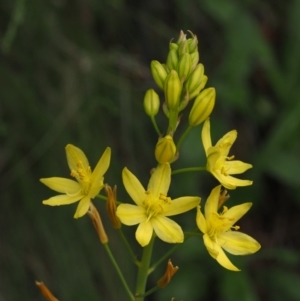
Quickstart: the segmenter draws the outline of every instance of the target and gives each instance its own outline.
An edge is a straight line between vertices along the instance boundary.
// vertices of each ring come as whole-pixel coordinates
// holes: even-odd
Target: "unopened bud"
[[[178,48],[178,45],[175,43],[170,43],[169,46],[169,50],[176,50],[177,52]]]
[[[214,107],[215,101],[216,93],[214,88],[207,88],[200,93],[195,100],[189,116],[189,124],[192,126],[196,126],[203,122],[207,117],[209,117]]]
[[[176,70],[178,62],[178,57],[177,50],[173,49],[171,49],[168,54],[166,64],[168,68],[171,72],[171,70]]]
[[[108,243],[108,238],[107,236],[98,211],[91,201],[90,203],[90,207],[87,213],[89,217],[90,217],[93,223],[95,229],[97,233],[101,243],[104,244]]]
[[[180,58],[183,54],[188,53],[188,43],[186,39],[185,41],[181,42],[178,48],[178,54]]]
[[[106,183],[105,188],[105,189],[107,196],[106,209],[109,217],[112,223],[113,228],[116,229],[120,229],[121,227],[121,223],[119,219],[116,215],[117,205],[117,186],[115,185],[113,189],[108,185]]]
[[[55,298],[51,292],[43,282],[40,282],[36,281],[35,283],[39,288],[41,292],[45,298],[46,300],[51,301],[60,301],[56,298]]]
[[[157,161],[161,164],[163,164],[171,162],[174,158],[176,154],[176,147],[174,143],[173,139],[170,135],[166,135],[165,137],[159,139],[158,143],[156,144],[155,151],[155,157]]]
[[[191,59],[190,54],[186,53],[180,58],[178,65],[178,74],[181,81],[182,82],[187,78],[190,72],[191,63]]]
[[[190,30],[189,32],[191,35],[193,37],[188,39],[188,43],[189,53],[197,52],[198,50],[198,40],[196,35],[194,35]]]
[[[202,64],[198,64],[194,71],[191,74],[186,82],[185,86],[187,90],[190,95],[194,93],[200,85],[201,83],[204,72],[204,67]]]
[[[159,87],[163,90],[164,88],[164,83],[165,79],[167,76],[167,72],[165,68],[162,64],[155,60],[154,59],[151,63],[151,69],[152,75],[154,79],[154,80],[158,86]]]
[[[171,260],[169,260],[167,266],[165,274],[158,280],[157,285],[161,288],[163,288],[168,285],[171,280],[171,279],[178,270],[179,268],[178,266],[174,267],[172,264]]]
[[[189,95],[190,99],[191,99],[197,96],[200,92],[205,86],[207,82],[208,79],[206,75],[204,75],[203,74],[202,79],[200,84],[194,92]]]
[[[197,51],[198,52],[194,52],[190,54],[191,56],[191,70],[194,70],[196,67],[199,61],[199,52]]]
[[[146,114],[150,116],[154,116],[158,113],[160,105],[160,102],[158,94],[152,89],[150,89],[146,91],[144,98],[144,107]]]
[[[164,89],[165,97],[168,109],[175,109],[178,107],[182,88],[182,85],[178,76],[178,73],[174,70],[172,70],[168,75],[165,80]]]
[[[184,41],[186,40],[186,34],[184,34],[184,33],[181,29],[178,40],[177,41],[178,46],[179,45]]]

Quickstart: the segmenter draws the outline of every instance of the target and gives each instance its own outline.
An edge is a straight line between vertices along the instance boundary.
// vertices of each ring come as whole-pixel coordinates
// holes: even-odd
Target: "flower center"
[[[230,230],[230,228],[237,230],[239,229],[239,226],[229,226],[231,225],[234,218],[226,217],[222,216],[228,211],[228,209],[225,205],[223,208],[222,214],[221,212],[220,214],[216,212],[211,215],[209,219],[208,229],[208,233],[207,233],[212,240],[216,241],[217,238],[220,233],[223,232]]]
[[[144,208],[145,206],[147,217],[148,215],[148,220],[164,212],[166,206],[168,206],[171,202],[171,198],[170,198],[163,194],[160,194],[159,197],[158,197],[154,195],[149,191],[146,191],[146,197],[144,201],[143,202]]]
[[[71,170],[71,176],[76,178],[83,188],[83,192],[87,194],[89,191],[91,184],[91,174],[92,174],[90,166],[87,167],[83,165],[82,161],[78,161],[77,165],[76,163],[77,169],[75,170],[76,169]]]

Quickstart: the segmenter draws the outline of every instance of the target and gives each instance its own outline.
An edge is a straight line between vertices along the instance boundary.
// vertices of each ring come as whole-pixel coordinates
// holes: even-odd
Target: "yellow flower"
[[[204,216],[200,210],[200,206],[197,206],[197,215],[196,219],[197,225],[200,230],[204,235],[203,237],[204,243],[210,255],[221,265],[225,268],[234,271],[239,271],[239,269],[233,265],[226,255],[223,249],[228,252],[234,255],[246,255],[255,253],[260,249],[260,245],[256,240],[249,236],[238,231],[239,227],[233,225],[249,210],[253,203],[246,203],[235,206],[229,209],[224,206],[223,212],[219,214],[218,211],[218,207],[221,185],[219,185],[213,189],[205,205],[205,214]]]
[[[212,146],[211,138],[210,133],[210,122],[208,117],[204,123],[202,131],[202,140],[207,159],[207,163],[206,168],[222,185],[228,189],[234,189],[238,186],[247,186],[252,184],[252,181],[248,180],[241,180],[229,175],[236,174],[240,174],[253,167],[252,165],[241,161],[233,160],[234,156],[228,157],[229,152],[231,147],[235,141],[237,137],[237,131],[233,130],[224,135],[216,144],[215,146]]]
[[[88,212],[90,204],[90,200],[96,196],[104,186],[104,175],[108,168],[110,163],[111,149],[107,147],[97,164],[93,172],[91,170],[88,160],[82,150],[69,143],[66,147],[66,154],[69,167],[71,171],[71,176],[76,178],[77,182],[69,179],[56,177],[39,179],[40,181],[51,189],[64,194],[62,194],[55,196],[43,201],[43,204],[53,206],[66,205],[80,201],[74,216],[75,219],[81,217]]]
[[[182,243],[184,239],[184,235],[180,226],[175,222],[167,217],[183,213],[197,206],[200,201],[200,197],[182,197],[172,200],[167,195],[171,179],[171,169],[169,164],[159,165],[152,174],[146,191],[138,179],[126,168],[123,169],[122,176],[125,189],[136,204],[137,205],[125,204],[118,205],[117,214],[122,223],[129,226],[139,224],[136,233],[136,238],[140,245],[144,247],[149,243],[153,233],[153,230],[160,239],[169,243]]]

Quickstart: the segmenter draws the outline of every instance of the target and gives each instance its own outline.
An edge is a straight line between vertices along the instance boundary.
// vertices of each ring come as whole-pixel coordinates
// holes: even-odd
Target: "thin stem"
[[[148,297],[146,296],[150,295],[159,289],[161,288],[157,285],[156,286],[152,288],[146,292],[144,293],[142,297]]]
[[[127,284],[127,283],[118,265],[108,245],[108,243],[104,244],[103,245],[115,269],[125,289],[127,293],[130,298],[131,301],[135,301],[135,299]]]
[[[144,301],[144,299],[143,295],[145,292],[147,280],[149,272],[149,268],[152,255],[152,251],[154,243],[155,235],[153,235],[149,244],[145,247],[144,246],[143,253],[141,263],[138,272],[136,287],[136,301]]]
[[[179,150],[181,146],[181,145],[186,137],[193,127],[189,125],[185,131],[180,138],[178,142],[176,148],[177,146],[177,151],[179,151]]]
[[[118,229],[118,232],[123,242],[131,257],[134,263],[138,266],[140,266],[140,262],[138,261],[131,248],[131,247],[123,233],[124,232],[120,229]]]
[[[189,168],[185,168],[174,170],[173,170],[171,174],[173,175],[176,174],[187,172],[205,171],[206,171],[206,167],[191,167]]]
[[[150,117],[153,125],[159,137],[160,135],[161,137],[161,133],[158,126],[156,122],[156,120],[154,116],[152,116]]]

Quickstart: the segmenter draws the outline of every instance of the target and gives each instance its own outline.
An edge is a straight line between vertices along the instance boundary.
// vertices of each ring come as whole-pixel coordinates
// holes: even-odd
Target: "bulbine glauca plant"
[[[170,41],[168,54],[165,62],[151,61],[151,70],[153,78],[158,87],[159,93],[152,89],[146,91],[144,99],[144,110],[151,120],[159,138],[153,149],[153,161],[148,183],[141,183],[137,176],[130,171],[130,166],[126,166],[122,171],[122,179],[128,198],[124,203],[117,199],[117,191],[105,182],[105,174],[110,167],[111,149],[107,146],[94,169],[90,165],[88,159],[81,149],[71,144],[67,145],[65,150],[70,171],[70,178],[51,177],[39,180],[59,194],[43,201],[43,204],[53,206],[66,205],[78,202],[74,218],[90,217],[97,232],[100,241],[103,245],[124,289],[124,300],[143,301],[147,296],[168,285],[172,285],[172,278],[179,268],[173,265],[170,258],[177,246],[183,245],[190,236],[200,237],[199,244],[203,242],[210,256],[224,268],[233,271],[241,271],[227,257],[226,252],[236,255],[246,255],[255,253],[260,249],[260,245],[256,240],[240,231],[236,223],[251,207],[252,203],[245,203],[228,208],[224,205],[229,197],[227,191],[245,186],[252,185],[252,181],[238,179],[234,175],[243,173],[253,165],[236,160],[230,150],[237,137],[237,130],[230,131],[216,142],[212,142],[210,130],[212,123],[210,117],[215,105],[216,92],[214,88],[206,86],[208,78],[205,74],[203,65],[199,62],[198,39],[191,31],[188,36],[181,31],[177,42]],[[206,171],[216,178],[220,185],[211,188],[210,196],[203,200],[194,191],[187,196],[183,195],[173,196],[167,195],[175,174]],[[129,287],[109,246],[109,241],[104,228],[112,225],[102,225],[101,214],[108,214],[114,229],[118,231],[133,262],[132,267],[137,269],[136,288]],[[199,132],[199,139],[194,143],[202,143],[206,157],[206,166],[202,167],[197,166],[173,170],[172,163],[180,159],[180,148],[191,129],[198,126],[203,128]],[[182,226],[173,219],[175,215],[184,214],[189,211],[193,211],[195,229],[187,237]],[[135,238],[142,249],[139,254],[133,251],[122,231],[122,225],[135,227]],[[152,255],[155,251],[155,240],[161,240],[167,244],[171,244],[170,249],[157,263],[152,263]],[[165,274],[156,279],[156,286],[147,288],[147,278],[160,263],[166,265]],[[47,300],[57,300],[42,282],[36,283]],[[107,212],[99,212],[93,203],[96,198],[106,201]],[[166,129],[162,129],[156,122],[157,113],[164,114],[168,121]],[[182,135],[178,137],[177,130],[181,125],[181,118],[189,118]],[[165,98],[161,100],[159,94]]]

